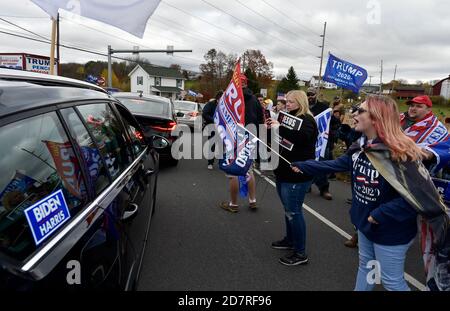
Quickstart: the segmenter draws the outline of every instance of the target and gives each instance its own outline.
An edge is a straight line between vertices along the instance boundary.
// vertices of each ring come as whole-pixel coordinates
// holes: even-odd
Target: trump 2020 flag
[[[30,0],[33,2],[55,19],[56,19],[59,8],[78,15],[96,20],[114,26],[138,37],[143,38],[147,22],[158,6],[161,0],[123,0],[119,1],[103,0],[79,0],[75,1],[71,0]]]
[[[315,118],[318,128],[318,132],[319,132],[316,144],[316,160],[319,160],[320,157],[324,158],[325,156],[326,149],[328,142],[330,122],[331,121],[332,109],[330,108],[317,115]]]
[[[438,172],[442,169],[446,167],[450,166],[450,135],[449,135],[446,140],[442,141],[442,142],[431,145],[427,147],[424,148],[432,152],[435,156],[436,160],[435,164],[431,167],[430,174],[434,174]]]
[[[229,175],[236,176],[246,176],[249,169],[252,164],[252,156],[256,146],[256,142],[257,138],[253,136],[250,139],[250,134],[245,128],[245,103],[242,90],[240,60],[235,67],[231,81],[218,103],[214,117],[217,132],[223,141],[225,150],[224,159],[219,161],[219,165],[222,170]],[[239,180],[245,184],[246,177]]]
[[[367,79],[368,75],[366,70],[358,66],[338,58],[331,54],[329,54],[329,58],[323,80],[328,82],[333,83],[343,88],[351,90],[356,93],[358,93],[360,88]]]

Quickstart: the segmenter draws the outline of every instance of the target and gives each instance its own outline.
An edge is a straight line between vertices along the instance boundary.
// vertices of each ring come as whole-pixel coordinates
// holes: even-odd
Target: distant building
[[[321,87],[327,89],[337,89],[337,87],[336,85],[332,83],[326,82],[322,80],[320,84]],[[319,86],[319,76],[313,76],[310,80],[309,85],[312,87],[318,88]]]
[[[379,93],[380,87],[379,85],[363,85],[360,90],[360,92],[366,93],[369,94],[374,94]]]
[[[442,96],[447,99],[450,99],[450,74],[449,77],[446,78],[441,80],[434,85],[433,84],[432,91],[432,95],[435,96]]]
[[[45,56],[26,53],[0,53],[0,68],[10,68],[20,70],[35,72],[39,73],[50,74],[50,57]],[[58,71],[58,60],[55,58],[54,69],[56,75]]]
[[[401,99],[411,99],[418,96],[425,95],[426,95],[426,91],[424,87],[423,86],[413,85],[400,85],[402,86],[398,86],[394,87],[394,91],[393,94],[396,98]]]
[[[174,100],[179,97],[185,86],[185,79],[179,70],[172,68],[158,66],[146,64],[144,65],[137,65],[129,74],[131,85],[131,92],[142,92],[145,94],[157,95],[173,99]]]

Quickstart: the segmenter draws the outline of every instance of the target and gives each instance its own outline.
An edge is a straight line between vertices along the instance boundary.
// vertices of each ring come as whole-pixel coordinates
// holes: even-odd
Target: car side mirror
[[[169,146],[170,144],[170,142],[165,138],[161,136],[156,135],[152,135],[150,140],[151,146],[156,149],[163,149]]]

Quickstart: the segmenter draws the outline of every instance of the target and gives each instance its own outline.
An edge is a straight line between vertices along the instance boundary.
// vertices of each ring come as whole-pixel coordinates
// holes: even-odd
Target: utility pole
[[[167,53],[167,55],[173,55],[173,53],[178,52],[192,52],[192,50],[175,50],[174,51],[173,46],[168,46],[166,50],[142,50],[138,49],[124,50],[115,50],[111,48],[111,45],[108,45],[108,87],[112,87],[112,64],[111,62],[112,54],[125,53],[139,54],[140,53]]]
[[[380,95],[382,95],[382,91],[383,79],[383,60],[381,60],[381,64],[380,79],[380,87],[379,91]]]
[[[396,80],[397,69],[397,65],[396,64],[394,72],[394,76],[392,84],[391,93],[390,91],[391,95],[393,93]]]
[[[60,17],[58,12],[57,14],[57,36],[56,49],[57,57],[56,55],[57,61],[57,75],[61,75],[61,68],[60,49]]]
[[[319,82],[318,86],[319,86],[317,97],[320,95],[320,89],[322,81],[322,70],[324,53],[325,45],[326,30],[327,26],[327,22],[325,22],[324,24],[324,28],[322,36],[321,34],[322,40],[322,45],[318,47],[322,48],[321,49],[320,63],[319,76]]]
[[[371,81],[374,76],[369,76],[369,88],[371,85]]]

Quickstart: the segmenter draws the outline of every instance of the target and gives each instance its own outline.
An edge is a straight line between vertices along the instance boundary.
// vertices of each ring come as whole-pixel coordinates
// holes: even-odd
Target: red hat
[[[248,80],[248,79],[245,74],[242,74],[241,72],[240,79],[241,77],[241,82],[247,84]]]
[[[429,96],[423,95],[425,96],[420,96],[416,97],[411,100],[407,102],[408,105],[412,103],[423,104],[427,106],[428,107],[432,107],[433,104],[432,103],[431,98],[430,100]]]

